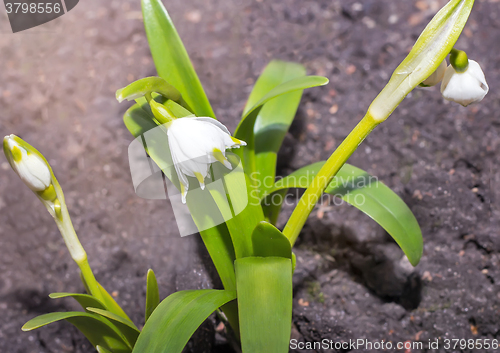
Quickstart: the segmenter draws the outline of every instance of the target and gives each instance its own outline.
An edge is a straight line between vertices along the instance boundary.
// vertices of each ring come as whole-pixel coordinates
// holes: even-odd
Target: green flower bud
[[[5,136],[3,143],[4,152],[11,166],[25,184],[32,190],[36,192],[42,192],[51,186],[51,174],[47,163],[40,153],[15,135]]]
[[[148,99],[150,106],[152,112],[155,118],[160,124],[164,124],[169,123],[176,119],[176,118],[170,110],[164,105],[157,102],[153,99]]]

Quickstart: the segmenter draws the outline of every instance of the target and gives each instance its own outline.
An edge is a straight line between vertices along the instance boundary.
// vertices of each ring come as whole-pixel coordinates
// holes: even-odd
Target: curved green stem
[[[283,230],[283,234],[289,239],[292,246],[293,246],[309,215],[325,190],[333,178],[351,155],[369,134],[380,122],[376,121],[368,112],[329,158],[320,170],[309,187],[305,191]]]

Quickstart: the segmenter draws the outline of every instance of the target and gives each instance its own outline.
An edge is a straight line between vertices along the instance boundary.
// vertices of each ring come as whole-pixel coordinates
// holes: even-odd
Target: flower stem
[[[62,200],[60,213],[55,216],[54,218],[71,256],[79,267],[83,278],[87,287],[88,287],[90,294],[99,300],[103,301],[103,297],[98,284],[88,262],[87,254],[80,242],[72,224],[71,219],[64,200],[64,197],[61,190],[60,196],[60,200]],[[56,187],[60,190],[60,185],[56,182]]]
[[[320,198],[324,191],[331,181],[347,160],[369,134],[380,122],[376,121],[369,113],[367,113],[329,158],[317,174],[313,181],[305,191],[283,230],[283,234],[289,239],[292,246],[293,246],[309,215]]]
[[[102,302],[103,302],[103,297],[93,273],[90,267],[87,257],[85,257],[77,262],[82,274],[82,276],[86,283],[91,295]]]

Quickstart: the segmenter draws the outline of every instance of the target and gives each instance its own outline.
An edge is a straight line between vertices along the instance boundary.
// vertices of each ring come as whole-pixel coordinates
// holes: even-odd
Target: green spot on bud
[[[39,196],[43,199],[47,201],[54,201],[57,197],[57,195],[53,185],[51,184],[49,187],[42,191],[37,192]]]
[[[11,151],[12,151],[13,160],[18,163],[21,161],[22,157],[22,153],[20,149],[16,146],[14,146]]]

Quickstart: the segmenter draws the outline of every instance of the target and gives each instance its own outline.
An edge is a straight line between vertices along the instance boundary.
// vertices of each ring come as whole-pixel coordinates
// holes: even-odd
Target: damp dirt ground
[[[500,339],[500,236],[499,232],[500,62],[497,43],[500,36],[500,4],[494,0],[477,0],[458,45],[482,65],[491,90],[482,103],[465,108],[442,100],[437,88],[418,89],[411,93],[388,120],[378,127],[353,155],[349,162],[378,177],[406,201],[421,225],[425,250],[420,264],[413,269],[387,234],[370,219],[346,205],[323,205],[316,208],[305,226],[296,249],[298,262],[294,280],[293,338],[300,342],[366,340],[370,342],[423,342],[424,346],[400,352],[486,352],[490,350],[444,349],[444,339]],[[177,290],[219,287],[214,271],[197,235],[180,238],[168,200],[144,200],[134,194],[126,151],[132,139],[120,119],[127,107],[114,99],[115,90],[136,79],[155,74],[142,23],[139,1],[81,1],[71,12],[43,26],[12,35],[4,10],[0,8],[0,134],[17,134],[38,148],[50,161],[65,193],[72,219],[96,275],[139,326],[143,324],[146,273],[149,267],[157,273],[162,299]],[[359,120],[435,12],[446,1],[302,0],[265,1],[175,0],[167,5],[219,119],[233,131],[255,80],[271,58],[303,63],[309,73],[329,77],[330,85],[305,91],[296,119],[281,150],[278,174],[283,176],[304,165],[326,159]],[[10,169],[5,158],[0,160],[0,351],[7,353],[91,352],[93,348],[69,323],[56,323],[32,332],[21,332],[21,326],[36,315],[52,311],[78,310],[71,300],[47,298],[50,292],[83,292],[78,273],[52,220],[39,202]],[[185,349],[192,353],[231,352],[214,318],[208,319]],[[377,352],[381,349],[297,349],[292,352]],[[278,224],[282,227],[296,199],[292,192]],[[428,341],[439,341],[439,349],[428,348]]]

